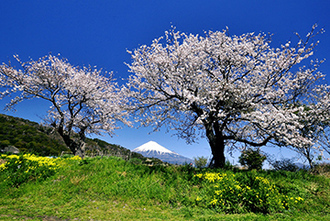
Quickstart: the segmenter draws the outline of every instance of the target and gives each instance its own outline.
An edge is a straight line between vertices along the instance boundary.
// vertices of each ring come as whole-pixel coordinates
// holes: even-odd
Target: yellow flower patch
[[[207,205],[225,212],[233,213],[248,212],[258,212],[267,213],[271,211],[276,211],[280,212],[286,209],[292,208],[296,204],[304,200],[300,197],[289,197],[282,194],[273,182],[265,177],[257,176],[257,174],[234,174],[230,172],[229,173],[223,172],[225,173],[205,172],[207,173],[196,174],[195,177],[198,177],[203,187],[201,189],[202,193],[199,198],[201,199],[199,205]]]

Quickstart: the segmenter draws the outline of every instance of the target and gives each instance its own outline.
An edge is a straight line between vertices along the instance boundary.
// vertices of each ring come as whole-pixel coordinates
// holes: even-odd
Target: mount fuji
[[[182,156],[177,153],[173,152],[153,141],[150,141],[132,150],[134,152],[139,153],[146,157],[153,158],[151,157],[157,158],[165,162],[167,162],[173,164],[188,164],[193,163],[193,160],[189,158]]]

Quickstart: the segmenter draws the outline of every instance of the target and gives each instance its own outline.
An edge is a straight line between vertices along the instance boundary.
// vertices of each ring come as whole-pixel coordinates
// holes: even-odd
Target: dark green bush
[[[132,158],[128,161],[131,163],[136,164],[142,164],[142,160],[138,158]]]
[[[243,150],[241,155],[239,158],[239,163],[243,166],[247,166],[249,170],[255,169],[257,170],[261,170],[263,162],[266,160],[266,156],[265,156],[261,154],[259,149],[254,150],[252,149],[248,149],[244,151]]]

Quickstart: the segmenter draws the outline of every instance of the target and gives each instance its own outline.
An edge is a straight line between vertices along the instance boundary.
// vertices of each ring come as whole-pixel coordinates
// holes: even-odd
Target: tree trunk
[[[76,142],[75,142],[77,145],[76,144],[75,155],[81,156],[79,157],[84,158],[85,154],[85,147],[86,143],[83,141],[79,142],[80,143]]]
[[[214,168],[224,168],[225,164],[225,157],[224,153],[225,147],[225,140],[223,136],[222,135],[221,131],[219,131],[219,126],[217,122],[209,124],[204,124],[206,131],[206,135],[208,139],[211,149],[213,157],[209,165],[209,167]]]
[[[314,164],[312,159],[309,153],[310,152],[305,151],[308,153],[306,154],[305,155],[308,161],[310,168],[311,169],[315,168],[314,167]]]
[[[225,164],[225,157],[224,152],[225,148],[224,141],[223,139],[217,139],[217,138],[213,141],[208,140],[212,151],[212,155],[213,155],[212,159],[209,165],[209,167],[214,168],[224,168]]]
[[[64,133],[64,130],[59,128],[58,131],[66,145],[72,152],[74,155],[78,155],[82,158],[84,158],[85,154],[85,142],[83,141],[78,141],[78,142],[74,140],[70,137],[70,135]]]

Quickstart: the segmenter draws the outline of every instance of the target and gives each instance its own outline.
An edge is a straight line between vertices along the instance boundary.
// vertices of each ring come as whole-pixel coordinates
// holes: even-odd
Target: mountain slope
[[[65,145],[62,139],[53,128],[46,126],[21,118],[0,114],[0,153],[8,151],[8,149],[15,147],[22,153],[31,153],[43,156],[60,156],[63,152],[68,153],[72,153]],[[116,144],[110,144],[102,140],[96,138],[92,139],[87,138],[85,147],[86,151],[86,156],[117,156],[127,160],[136,158],[144,162],[147,160],[153,162],[153,164],[162,164],[162,159],[166,162],[176,164],[182,164],[185,162],[192,162],[191,160],[169,150],[159,145],[155,142],[153,143],[149,143],[149,147],[147,146],[141,147],[141,151],[147,151],[144,156],[137,151],[133,152],[128,149]],[[150,149],[151,145],[154,149]]]
[[[44,156],[51,155],[60,155],[62,151],[70,151],[65,145],[63,141],[58,138],[60,137],[55,135],[57,134],[52,133],[52,128],[46,127],[34,122],[23,119],[2,114],[0,114],[0,152],[4,150],[7,147],[14,147],[18,148],[21,152],[25,152],[32,153]]]
[[[148,142],[138,147],[133,150],[135,152],[141,152],[157,154],[162,155],[167,153],[172,154],[178,154],[172,151],[171,151],[160,145],[157,142],[151,141]]]
[[[61,137],[50,127],[41,125],[35,122],[16,117],[0,114],[0,153],[5,152],[8,147],[14,147],[18,148],[20,152],[27,153],[31,153],[43,156],[59,156],[63,151],[67,153],[71,152],[66,146]],[[97,138],[93,139],[86,139],[86,156],[108,155],[117,156],[126,159],[137,158],[143,161],[146,159],[141,154],[133,153],[128,149],[115,144],[110,144]],[[158,159],[154,159],[158,163],[160,163]]]
[[[157,158],[165,162],[167,162],[173,164],[188,164],[193,162],[194,161],[186,157],[180,155],[172,151],[171,151],[164,147],[153,141],[150,141],[132,150],[132,152],[140,153],[141,154],[146,157],[151,158]]]

